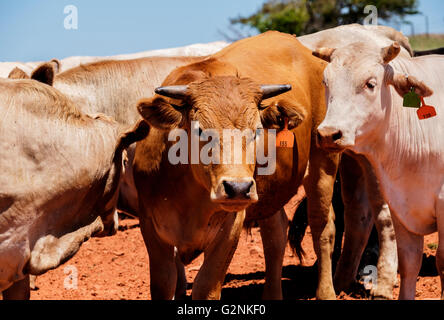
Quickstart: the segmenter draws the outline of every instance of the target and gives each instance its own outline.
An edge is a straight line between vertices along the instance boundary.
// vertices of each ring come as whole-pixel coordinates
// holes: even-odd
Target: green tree
[[[250,16],[244,17],[240,16],[236,18],[230,19],[231,24],[247,26],[257,29],[260,33],[270,30],[276,30],[292,34],[301,35],[307,34],[334,27],[341,25],[355,23],[362,23],[368,14],[364,13],[364,8],[370,4],[375,6],[378,10],[378,18],[388,22],[389,21],[395,19],[403,20],[406,15],[417,14],[418,0],[374,0],[370,1],[360,0],[267,0],[258,11]]]

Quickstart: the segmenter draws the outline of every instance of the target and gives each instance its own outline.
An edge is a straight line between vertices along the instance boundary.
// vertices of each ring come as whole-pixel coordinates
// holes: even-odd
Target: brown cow
[[[316,146],[313,132],[325,115],[324,90],[322,86],[322,73],[326,63],[311,56],[311,51],[301,45],[295,37],[277,32],[268,32],[261,35],[239,41],[203,61],[179,68],[170,74],[154,97],[140,102],[137,109],[152,128],[148,137],[137,144],[134,168],[135,180],[139,195],[141,228],[150,258],[151,290],[153,299],[170,299],[175,295],[177,279],[183,277],[175,269],[175,259],[179,258],[187,264],[204,251],[205,259],[193,286],[193,299],[218,299],[226,272],[238,240],[245,216],[245,208],[256,200],[256,189],[259,201],[247,209],[246,219],[271,219],[271,223],[279,223],[280,216],[275,214],[296,192],[302,182],[309,158],[310,164],[306,187],[309,207],[309,220],[318,257],[325,259],[332,254],[334,233],[334,215],[331,205],[332,190],[337,168],[338,156],[321,150]],[[270,175],[254,175],[254,166],[243,163],[238,165],[224,164],[171,164],[167,157],[173,144],[168,138],[170,129],[183,128],[189,140],[194,131],[190,122],[198,120],[202,130],[211,128],[221,133],[223,129],[255,130],[260,127],[283,129],[284,118],[288,118],[288,126],[296,137],[294,148],[276,148],[276,171]],[[274,94],[282,91],[269,92],[261,84],[291,84],[293,90],[274,99]],[[320,284],[331,282],[331,265],[323,264],[319,270]],[[321,285],[317,293],[318,298],[335,298],[335,294]],[[224,153],[226,145],[220,143]]]

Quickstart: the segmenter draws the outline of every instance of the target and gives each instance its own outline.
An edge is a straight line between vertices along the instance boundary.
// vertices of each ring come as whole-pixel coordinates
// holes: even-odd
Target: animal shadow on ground
[[[438,276],[439,274],[437,270],[436,263],[436,256],[432,255],[427,256],[424,252],[423,256],[421,269],[419,275],[419,276],[424,277],[431,277]]]
[[[286,300],[309,299],[314,298],[316,293],[317,277],[317,266],[288,265],[283,268],[282,281],[283,296]],[[225,280],[225,284],[229,284],[234,287],[224,288],[222,291],[221,300],[261,300],[264,287],[264,284],[254,283],[265,278],[265,272],[253,272],[255,273],[241,274],[227,274]],[[248,282],[248,284],[244,284],[244,282]]]
[[[317,280],[317,263],[311,266],[291,265],[283,267],[282,281],[283,297],[286,300],[314,299],[316,294]],[[256,283],[265,279],[265,273],[261,271],[244,274],[227,274],[225,280],[225,285],[229,283],[231,287],[223,288],[221,295],[221,300],[232,301],[261,300],[264,287],[264,283]],[[424,277],[432,277],[438,275],[435,256],[423,254],[423,258],[422,267],[419,276]],[[348,291],[339,293],[340,298],[346,296],[359,299],[368,299],[370,291],[365,289],[362,283],[356,281]],[[188,289],[192,289],[192,283],[187,284]],[[188,295],[187,300],[192,299]]]

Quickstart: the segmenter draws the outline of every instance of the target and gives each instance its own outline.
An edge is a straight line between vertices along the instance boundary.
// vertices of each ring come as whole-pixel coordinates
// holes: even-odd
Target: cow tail
[[[306,197],[300,204],[297,209],[293,217],[289,222],[288,240],[291,248],[294,254],[296,254],[300,261],[303,262],[304,257],[305,253],[302,247],[302,241],[305,235],[308,224],[307,201]]]

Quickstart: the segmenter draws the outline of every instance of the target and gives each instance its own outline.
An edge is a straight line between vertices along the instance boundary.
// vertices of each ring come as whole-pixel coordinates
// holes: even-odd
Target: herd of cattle
[[[308,218],[318,262],[317,299],[335,299],[338,291],[347,288],[355,281],[360,259],[374,224],[379,236],[378,280],[371,290],[372,298],[391,299],[399,270],[400,276],[400,299],[414,299],[416,280],[421,265],[424,235],[438,231],[437,267],[444,287],[444,95],[444,55],[413,53],[407,37],[391,28],[379,26],[346,25],[302,37],[271,31],[230,44],[222,42],[112,57],[76,57],[39,63],[0,63],[0,169],[0,291],[5,299],[29,299],[29,278],[55,268],[70,259],[90,236],[109,236],[117,231],[119,211],[138,217],[150,260],[150,284],[152,299],[180,299],[186,295],[185,265],[204,252],[204,261],[193,284],[192,299],[219,299],[226,272],[236,248],[242,228],[254,221],[259,224],[267,270],[263,299],[282,299],[281,275],[289,221],[283,207],[292,197],[307,198]],[[209,129],[291,130],[295,138],[294,147],[277,147],[274,174],[256,175],[259,164],[193,163],[171,164],[167,152],[175,142],[168,138],[171,130],[181,128],[192,135],[191,121],[198,121],[202,130]],[[343,249],[334,276],[332,272],[332,257],[335,235],[335,214],[331,203],[337,172],[341,179],[345,226]],[[420,121],[415,108],[403,108],[403,97],[413,90],[435,108],[437,115]]]

